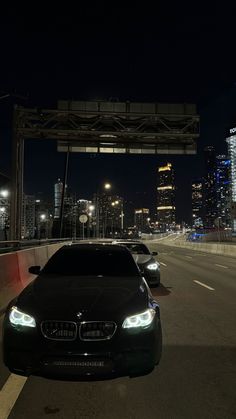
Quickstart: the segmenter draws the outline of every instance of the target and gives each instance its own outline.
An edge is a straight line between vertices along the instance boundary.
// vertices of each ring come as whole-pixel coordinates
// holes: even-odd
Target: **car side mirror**
[[[33,266],[29,267],[28,272],[32,274],[38,275],[39,274],[41,270],[41,266],[35,265],[37,266]]]
[[[157,254],[159,253],[155,251],[151,253],[153,256],[159,255]]]

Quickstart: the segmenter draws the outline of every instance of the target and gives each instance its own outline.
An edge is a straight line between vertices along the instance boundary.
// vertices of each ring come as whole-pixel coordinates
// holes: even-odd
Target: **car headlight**
[[[148,264],[146,267],[147,269],[152,270],[157,270],[159,266],[158,263],[150,263],[152,264]]]
[[[31,316],[19,310],[17,307],[14,306],[10,308],[9,319],[11,324],[24,326],[31,327],[36,327],[36,323],[34,318]]]
[[[141,313],[131,316],[127,317],[123,323],[122,327],[125,328],[133,328],[149,326],[153,320],[153,319],[155,315],[155,310],[153,309],[149,309]]]

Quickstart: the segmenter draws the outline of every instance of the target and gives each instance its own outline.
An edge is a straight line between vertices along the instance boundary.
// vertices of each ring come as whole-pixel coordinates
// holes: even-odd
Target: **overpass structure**
[[[146,154],[187,154],[185,155],[196,154],[196,146],[199,135],[199,116],[196,110],[196,105],[192,104],[143,103],[125,102],[95,101],[85,102],[81,101],[58,101],[58,109],[30,109],[22,107],[15,107],[13,125],[13,161],[10,236],[11,240],[19,240],[21,236],[21,211],[23,195],[24,157],[24,140],[29,139],[37,139],[44,140],[53,139],[57,141],[57,150],[61,152],[101,153]]]

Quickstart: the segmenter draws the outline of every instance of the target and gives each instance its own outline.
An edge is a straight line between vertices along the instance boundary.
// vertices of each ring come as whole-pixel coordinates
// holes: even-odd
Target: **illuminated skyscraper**
[[[217,216],[219,219],[219,226],[224,227],[231,227],[231,209],[230,176],[230,160],[224,155],[218,155],[216,158],[216,186],[217,208]]]
[[[213,146],[208,146],[204,148],[205,160],[205,172],[203,190],[204,214],[204,227],[215,228],[215,221],[218,215],[217,206],[216,180],[216,157],[215,150]]]
[[[202,180],[199,179],[192,182],[192,225],[195,227],[199,227],[203,226],[202,214],[203,208],[203,185]]]
[[[140,232],[146,232],[150,229],[148,227],[149,225],[148,220],[149,222],[149,209],[145,208],[141,208],[139,209],[135,209],[134,219],[134,223],[136,227],[136,229]]]
[[[171,163],[167,163],[166,165],[158,168],[158,176],[157,199],[157,220],[160,226],[160,228],[163,232],[167,229],[174,228],[175,224],[175,194],[174,177],[174,173],[173,168]]]
[[[123,219],[124,215],[123,210],[123,198],[117,195],[111,194],[110,189],[104,190],[105,191],[95,194],[93,200],[95,209],[96,229],[96,237],[117,237],[121,236],[123,229]]]
[[[59,219],[60,215],[61,203],[62,196],[63,184],[59,178],[58,181],[54,186],[54,217],[55,219]]]
[[[234,127],[229,130],[229,136],[226,140],[228,144],[228,153],[230,160],[230,173],[231,189],[230,187],[231,193],[231,223],[232,229],[235,233],[236,231],[236,127]]]
[[[25,195],[24,193],[23,197],[22,214],[22,230],[21,234],[22,238],[33,239],[35,235],[35,196],[31,195]]]

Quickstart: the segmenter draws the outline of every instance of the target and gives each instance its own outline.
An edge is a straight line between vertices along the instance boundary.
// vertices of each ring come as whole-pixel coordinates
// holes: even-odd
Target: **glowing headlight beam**
[[[145,311],[145,312],[131,316],[127,317],[123,323],[122,328],[131,328],[144,327],[149,326],[152,322],[155,315],[155,310],[153,309],[149,309]]]
[[[17,307],[13,306],[10,311],[9,315],[9,319],[11,324],[24,326],[29,327],[36,327],[36,323],[34,318],[18,309]]]
[[[158,268],[158,264],[157,263],[154,263],[147,265],[147,269],[152,270],[157,270]]]

